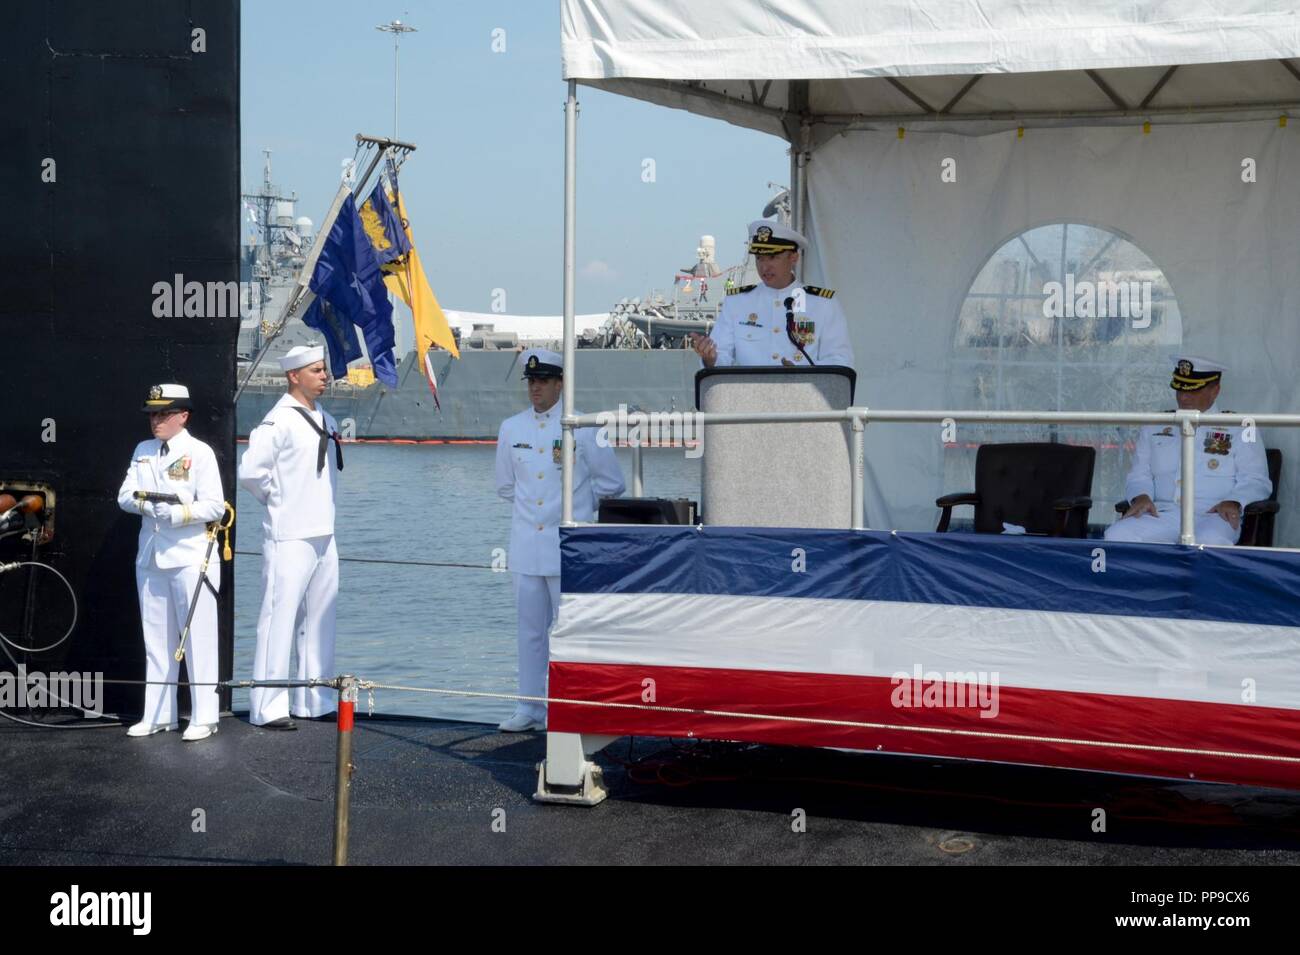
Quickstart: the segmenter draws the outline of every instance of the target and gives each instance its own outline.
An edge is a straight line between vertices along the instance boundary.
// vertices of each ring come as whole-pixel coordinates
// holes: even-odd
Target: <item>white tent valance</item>
[[[1103,120],[1140,115],[1192,119],[1245,110],[1284,112],[1300,103],[1300,10],[1293,5],[1245,0],[1229,5],[1203,0],[1146,4],[1114,0],[1092,3],[934,0],[861,3],[854,0],[791,0],[780,5],[724,0],[704,4],[679,0],[562,0],[563,76],[613,92],[722,119],[791,139],[799,118],[814,124],[953,122],[1014,118],[1028,120],[1083,116]]]

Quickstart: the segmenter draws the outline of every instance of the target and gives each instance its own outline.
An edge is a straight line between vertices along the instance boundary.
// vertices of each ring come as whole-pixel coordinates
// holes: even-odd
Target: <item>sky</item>
[[[558,314],[562,311],[563,109],[566,87],[561,75],[559,0],[491,0],[474,4],[409,0],[364,5],[340,0],[242,0],[241,139],[243,191],[257,191],[263,179],[263,148],[272,149],[273,182],[299,197],[296,214],[320,223],[338,184],[342,160],[354,156],[354,134],[393,135],[393,36],[374,28],[395,18],[418,29],[401,39],[398,138],[419,146],[403,168],[401,185],[417,244],[435,293],[445,309],[492,312],[495,291],[509,314]],[[577,221],[577,313],[606,312],[617,300],[671,287],[676,270],[693,264],[700,235],[714,234],[723,267],[741,262],[746,228],[775,192],[767,183],[788,184],[787,144],[772,136],[579,86]],[[643,182],[644,159],[654,159],[654,182]],[[494,52],[494,30],[503,30],[504,52]]]

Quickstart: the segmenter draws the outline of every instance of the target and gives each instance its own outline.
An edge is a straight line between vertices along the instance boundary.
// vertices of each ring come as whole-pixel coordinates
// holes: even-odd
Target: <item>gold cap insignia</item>
[[[770,227],[762,226],[755,232],[755,241],[760,242],[768,242],[772,237],[772,231]]]
[[[1181,360],[1177,364],[1176,368],[1179,375],[1184,376],[1190,375],[1193,369],[1192,362],[1185,360]]]
[[[150,387],[148,394],[149,400],[157,400],[162,398],[163,390],[160,385],[155,385]]]

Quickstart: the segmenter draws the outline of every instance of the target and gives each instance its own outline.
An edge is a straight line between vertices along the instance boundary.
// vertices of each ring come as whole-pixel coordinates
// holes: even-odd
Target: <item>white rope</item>
[[[424,693],[439,695],[616,709],[625,709],[677,714],[841,727],[1087,747],[1299,764],[1300,757],[1258,753],[1247,753],[1109,740],[1094,740],[937,727],[930,727],[800,716],[664,706],[640,703],[626,703],[516,694],[499,692],[449,689],[381,683],[362,679],[357,682],[358,689],[367,690],[369,715],[374,715],[374,691],[379,690]],[[312,678],[307,680],[287,681],[232,680],[214,684],[186,684],[168,681],[104,680],[120,684],[213,685],[235,688],[268,687],[339,687],[335,679]]]
[[[1167,753],[1300,764],[1300,757],[1266,754],[1243,753],[1103,740],[1091,740],[934,727],[927,727],[796,716],[662,706],[637,703],[623,703],[419,687],[383,684],[361,681],[361,688],[369,690],[383,689],[457,696],[494,698],[527,702],[555,703],[582,706],[642,710],[668,713],[783,722],[994,739]]]

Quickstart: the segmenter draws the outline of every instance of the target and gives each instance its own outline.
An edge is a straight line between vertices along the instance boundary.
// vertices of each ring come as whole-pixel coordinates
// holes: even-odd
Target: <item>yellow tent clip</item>
[[[904,127],[900,126],[897,130],[897,135],[899,140],[902,141],[905,135],[905,131]]]
[[[1023,139],[1025,130],[1023,126],[1019,126],[1017,129],[1017,139]]]
[[[1144,122],[1143,127],[1143,134],[1145,135],[1150,133],[1151,129],[1151,124],[1149,120]]]
[[[1279,117],[1278,124],[1280,128],[1286,128],[1287,124],[1288,117],[1284,114]]]

